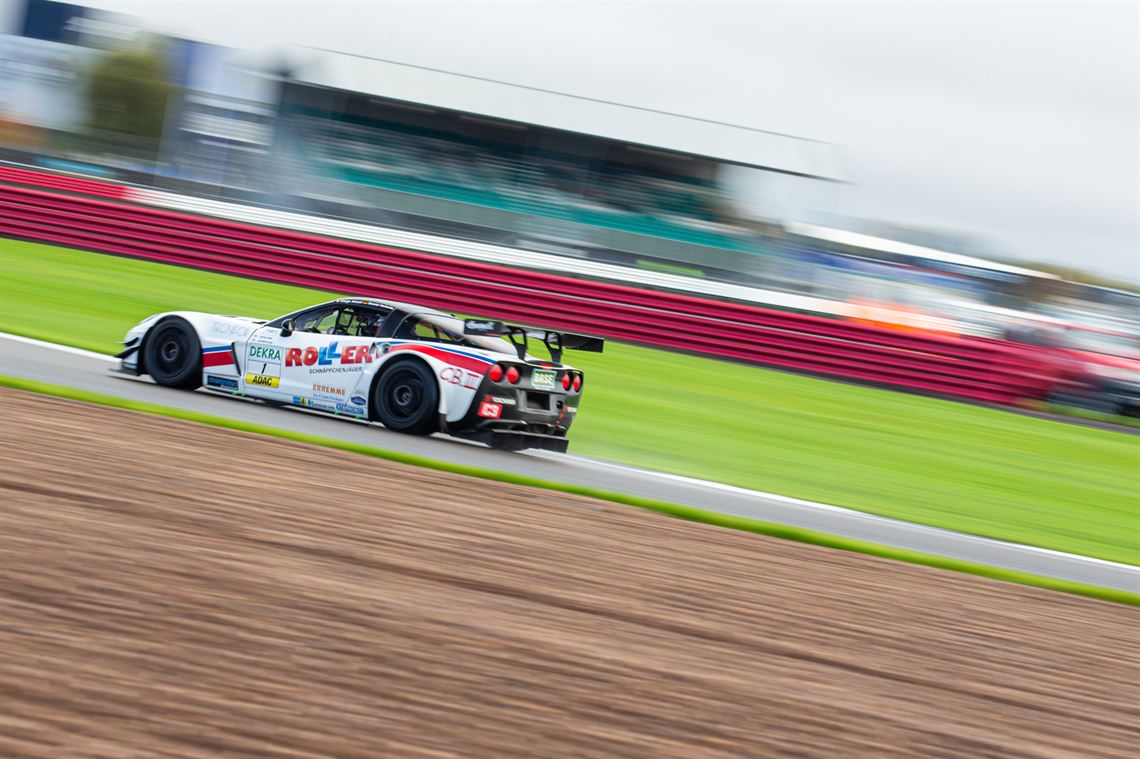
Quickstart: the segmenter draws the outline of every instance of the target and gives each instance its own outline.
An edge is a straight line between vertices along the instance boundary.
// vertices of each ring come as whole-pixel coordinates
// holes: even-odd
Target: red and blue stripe
[[[203,367],[212,367],[234,365],[235,360],[231,346],[221,346],[202,349],[202,359]]]
[[[430,356],[451,365],[481,374],[485,373],[495,361],[484,356],[459,349],[447,347],[440,345],[409,342],[405,343],[393,342],[388,353],[393,353],[402,351],[418,353]]]

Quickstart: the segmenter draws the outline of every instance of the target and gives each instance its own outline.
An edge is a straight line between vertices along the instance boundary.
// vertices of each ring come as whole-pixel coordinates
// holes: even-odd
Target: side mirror
[[[295,328],[295,321],[292,319],[287,319],[281,324],[280,336],[287,337],[293,333]]]

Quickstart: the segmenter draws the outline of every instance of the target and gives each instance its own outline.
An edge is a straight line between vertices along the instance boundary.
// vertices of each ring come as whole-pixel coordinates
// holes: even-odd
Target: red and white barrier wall
[[[676,293],[511,268],[502,265],[279,229],[144,206],[134,203],[152,192],[103,182],[18,169],[0,168],[0,234],[350,294],[407,301],[459,312],[557,328],[653,346],[975,400],[1009,404],[1044,395],[1053,382],[1032,352],[1020,346],[985,340],[963,340],[908,333]]]

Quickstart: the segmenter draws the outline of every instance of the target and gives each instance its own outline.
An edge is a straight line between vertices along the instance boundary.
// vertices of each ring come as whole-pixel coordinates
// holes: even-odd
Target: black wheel
[[[422,435],[430,434],[436,430],[439,393],[437,381],[428,367],[420,361],[402,361],[384,370],[373,390],[373,406],[377,420],[390,430],[411,434]]]
[[[144,352],[145,371],[160,385],[188,389],[200,387],[202,370],[200,343],[191,325],[181,318],[174,317],[162,321],[151,330],[147,337]]]

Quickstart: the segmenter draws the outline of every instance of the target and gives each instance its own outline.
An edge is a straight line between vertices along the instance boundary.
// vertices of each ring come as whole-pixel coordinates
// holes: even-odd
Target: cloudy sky
[[[1140,282],[1140,2],[777,3],[653,2],[338,2],[334,0],[184,1],[99,0],[88,4],[139,16],[163,30],[255,50],[280,42],[324,47],[808,137],[844,146],[848,173],[857,184],[839,200],[835,212],[954,230],[983,237],[998,254],[1086,267],[1117,278]]]

